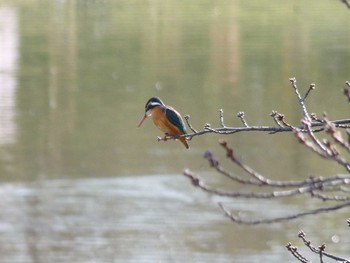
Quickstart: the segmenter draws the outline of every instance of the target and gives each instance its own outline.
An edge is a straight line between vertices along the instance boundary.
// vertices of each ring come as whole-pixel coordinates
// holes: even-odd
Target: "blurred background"
[[[198,131],[208,122],[214,127],[219,126],[218,110],[222,108],[227,126],[241,126],[236,112],[243,111],[250,125],[275,125],[269,114],[274,109],[284,114],[288,123],[299,124],[302,114],[288,78],[296,77],[300,91],[305,92],[311,83],[316,83],[316,89],[307,100],[308,110],[321,116],[324,111],[333,119],[349,118],[349,107],[341,91],[350,76],[350,12],[340,0],[310,1],[201,1],[57,0],[53,1],[31,0],[0,0],[0,262],[263,262],[295,262],[285,247],[287,242],[302,246],[297,237],[298,230],[303,229],[316,245],[326,242],[328,250],[349,257],[350,236],[345,230],[348,213],[340,212],[270,226],[248,227],[231,223],[217,206],[218,198],[205,194],[194,188],[181,172],[189,167],[216,186],[236,189],[209,168],[202,154],[209,149],[233,172],[243,173],[224,160],[225,156],[217,142],[223,136],[213,135],[197,136],[190,143],[191,149],[187,151],[179,141],[157,142],[157,137],[162,135],[149,118],[139,130],[137,125],[143,115],[146,101],[156,95],[184,115],[190,115],[192,124]],[[284,180],[305,178],[311,175],[335,175],[344,171],[331,162],[324,161],[297,143],[292,134],[241,133],[224,137],[244,161],[269,178]],[[301,198],[294,200],[263,201],[219,199],[235,210],[253,216],[279,216],[315,207],[315,202]]]

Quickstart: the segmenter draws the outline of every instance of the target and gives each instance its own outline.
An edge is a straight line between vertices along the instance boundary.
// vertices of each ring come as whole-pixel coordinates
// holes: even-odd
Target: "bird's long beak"
[[[147,115],[145,114],[138,125],[138,128],[141,126],[146,119],[147,117]]]

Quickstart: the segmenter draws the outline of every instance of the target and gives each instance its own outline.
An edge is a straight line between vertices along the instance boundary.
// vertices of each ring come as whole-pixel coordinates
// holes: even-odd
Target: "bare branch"
[[[186,122],[188,126],[191,130],[193,133],[197,133],[197,132],[192,126],[189,121],[190,117],[189,115],[185,115],[184,117]]]
[[[197,176],[190,171],[191,170],[186,169],[183,173],[185,176],[189,178],[194,186],[198,187],[202,190],[206,192],[220,196],[223,196],[233,198],[266,199],[272,199],[285,197],[289,197],[303,194],[308,193],[312,196],[314,195],[314,191],[318,189],[322,189],[324,187],[330,187],[324,182],[316,183],[311,181],[304,186],[285,190],[279,191],[272,191],[262,192],[252,191],[248,192],[236,191],[226,191],[221,189],[213,188],[207,185]],[[350,184],[350,179],[344,179],[344,181],[337,181],[338,183],[332,181],[332,186],[335,185],[347,183]],[[252,184],[251,181],[236,178],[233,180],[243,183],[247,183]],[[282,182],[279,184],[283,184]]]
[[[284,127],[279,121],[279,117],[278,119],[279,114],[278,112],[273,110],[270,114],[270,115],[278,126],[283,128]]]
[[[302,217],[310,215],[315,215],[317,214],[329,212],[341,209],[350,206],[350,202],[346,202],[341,204],[327,207],[320,208],[290,215],[288,216],[271,218],[269,219],[264,219],[250,220],[242,219],[239,215],[235,215],[222,205],[222,203],[219,203],[220,208],[224,211],[225,215],[230,218],[233,222],[240,224],[252,225],[263,224],[267,224],[276,223],[284,221],[288,221]]]
[[[291,181],[285,182],[269,180],[245,164],[240,161],[234,154],[234,153],[233,149],[228,146],[226,141],[224,140],[219,140],[219,144],[226,150],[226,155],[230,160],[236,164],[251,176],[259,182],[258,184],[261,185],[265,185],[283,187],[299,187],[309,183],[306,181]]]
[[[241,132],[265,132],[272,134],[283,132],[293,132],[300,143],[304,145],[322,158],[333,161],[345,168],[348,173],[334,176],[322,177],[309,177],[304,180],[288,180],[284,181],[272,180],[264,176],[242,161],[224,139],[220,139],[219,143],[225,151],[227,158],[244,171],[243,175],[237,175],[226,170],[210,151],[206,151],[204,156],[212,167],[220,174],[228,178],[235,184],[249,186],[248,191],[232,191],[209,186],[200,178],[188,169],[182,173],[189,178],[194,186],[208,193],[223,197],[234,198],[257,199],[255,200],[298,197],[307,195],[319,202],[329,202],[325,206],[284,216],[268,218],[246,219],[226,208],[222,203],[218,204],[228,218],[235,223],[249,225],[268,224],[282,222],[317,214],[331,212],[350,206],[350,161],[346,158],[350,153],[350,119],[344,119],[330,121],[326,115],[321,119],[314,113],[310,114],[304,102],[311,96],[311,91],[315,89],[315,84],[311,84],[303,97],[296,84],[296,79],[291,77],[290,81],[294,90],[303,115],[300,125],[292,125],[287,121],[285,115],[273,110],[270,115],[276,124],[275,126],[249,126],[244,117],[244,112],[239,112],[237,116],[244,126],[238,127],[227,127],[224,122],[223,110],[219,110],[219,119],[220,127],[214,129],[208,122],[201,131],[194,130],[188,122],[189,116],[184,117],[193,133],[181,136],[191,139],[196,136],[211,133],[226,135]],[[321,263],[327,258],[350,263],[350,261],[333,255],[327,252],[324,244],[317,247],[311,245],[311,242],[305,239],[305,235],[300,235],[304,242],[319,258]],[[287,248],[294,257],[301,262],[311,262],[302,255],[294,245],[288,243]],[[347,87],[344,92],[350,103],[350,82],[346,82]],[[163,140],[177,138],[164,136]],[[320,136],[320,132],[325,135],[324,139]],[[339,130],[345,128],[345,133]],[[347,221],[350,227],[350,217]],[[343,152],[348,155],[345,158]]]
[[[299,253],[297,249],[297,247],[291,245],[293,244],[289,243],[286,246],[286,247],[296,259],[303,263],[307,263],[312,262],[310,261]]]
[[[310,84],[309,88],[305,95],[303,99],[303,101],[305,101],[309,94],[312,90],[315,90],[315,84],[313,83],[311,84]]]
[[[336,149],[329,141],[325,140],[322,142],[316,138],[315,134],[314,133],[311,129],[310,122],[306,121],[308,120],[303,120],[304,125],[307,132],[311,140],[306,139],[298,130],[295,130],[295,133],[300,142],[312,150],[320,156],[326,159],[334,160],[335,161],[346,169],[346,171],[350,172],[350,163],[340,156],[339,152]]]
[[[242,184],[259,185],[263,184],[262,182],[252,179],[244,179],[231,173],[227,171],[221,166],[219,161],[215,159],[213,155],[210,151],[206,151],[204,154],[204,159],[205,157],[208,161],[211,167],[215,168],[217,170],[216,171],[232,180]]]
[[[350,144],[342,138],[342,134],[336,129],[335,125],[330,122],[326,117],[325,119],[325,132],[329,134],[330,134],[334,141],[345,149],[350,153]]]
[[[223,113],[223,109],[220,109],[219,111],[219,115],[220,123],[222,128],[226,127],[224,123]]]
[[[249,127],[249,126],[246,121],[244,117],[244,115],[245,115],[243,111],[241,111],[237,113],[237,117],[240,118],[240,119],[242,122],[244,126],[245,127]]]
[[[334,260],[344,262],[350,262],[349,259],[347,259],[340,257],[334,255],[327,252],[325,252],[326,246],[325,244],[320,245],[318,248],[312,245],[311,241],[307,240],[306,237],[305,233],[302,231],[300,231],[298,235],[298,237],[302,239],[306,247],[307,247],[313,252],[320,255],[320,257],[325,256]]]
[[[181,137],[185,137],[189,140],[196,136],[213,133],[225,135],[233,134],[243,132],[266,132],[270,134],[285,132],[294,132],[296,128],[298,131],[302,133],[306,132],[304,125],[295,126],[289,125],[291,126],[286,126],[280,125],[279,127],[271,126],[253,126],[231,127],[227,127],[229,126],[224,127],[212,128],[209,123],[205,124],[204,129],[200,131],[195,130],[189,122],[190,115],[186,115],[185,120],[187,124],[191,129],[192,133],[185,134],[177,137],[169,136],[159,137],[159,141],[173,140]],[[342,128],[346,129],[350,128],[350,119],[339,119],[341,120],[329,121],[333,124],[338,128]],[[316,130],[312,130],[312,132],[319,132],[324,130],[324,123],[316,122],[311,122],[309,127],[313,128],[320,127]]]
[[[346,196],[332,195],[326,195],[319,193],[316,191],[312,191],[312,197],[314,197],[322,200],[323,201],[346,201],[350,200],[350,196]]]
[[[302,98],[298,88],[296,84],[296,80],[295,78],[291,78],[289,79],[296,94],[298,99],[299,104],[302,109],[304,116],[304,118],[311,122],[311,118],[307,110],[304,102],[305,102],[303,98]],[[306,99],[306,96],[305,97]]]

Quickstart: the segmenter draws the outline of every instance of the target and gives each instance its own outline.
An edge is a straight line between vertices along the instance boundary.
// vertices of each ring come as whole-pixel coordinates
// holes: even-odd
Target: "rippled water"
[[[199,192],[190,194],[184,180],[176,176],[150,176],[117,178],[45,181],[26,185],[3,185],[0,190],[1,200],[0,251],[2,262],[165,262],[208,261],[216,259],[222,262],[230,262],[230,255],[219,245],[222,237],[214,225],[220,224],[227,225],[227,220],[217,211],[217,207],[209,205],[214,203],[207,196]]]
[[[231,201],[215,198],[193,189],[181,175],[149,176],[45,181],[27,184],[4,184],[0,189],[1,208],[0,221],[0,246],[1,262],[114,262],[259,262],[266,259],[270,262],[293,261],[282,242],[295,239],[290,234],[281,239],[282,226],[274,226],[254,228],[234,225],[229,222],[218,208],[217,202],[222,201],[232,205]],[[296,212],[299,207],[291,205],[286,206],[281,203],[275,203],[273,210],[268,202],[257,205],[236,199],[234,207],[235,211],[267,211],[270,216]],[[290,227],[296,231],[296,226],[292,223]],[[264,232],[266,240],[260,238]],[[342,240],[345,235],[338,235]]]

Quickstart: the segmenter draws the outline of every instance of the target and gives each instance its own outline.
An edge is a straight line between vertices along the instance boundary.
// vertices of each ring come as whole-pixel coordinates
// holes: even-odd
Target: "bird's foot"
[[[164,141],[167,141],[169,138],[170,137],[172,136],[168,133],[165,133],[165,136],[163,138]]]
[[[158,141],[164,141],[164,142],[168,140],[170,136],[170,135],[166,133],[164,136],[165,137],[158,137],[160,136],[157,137]]]

